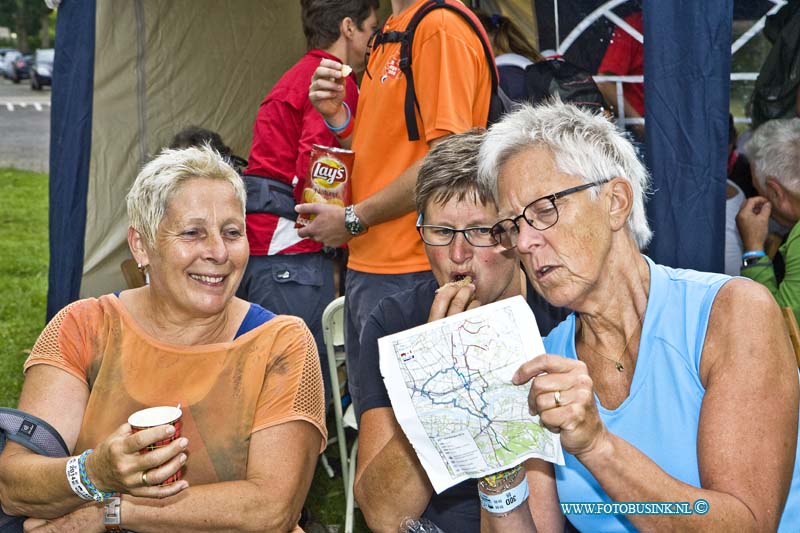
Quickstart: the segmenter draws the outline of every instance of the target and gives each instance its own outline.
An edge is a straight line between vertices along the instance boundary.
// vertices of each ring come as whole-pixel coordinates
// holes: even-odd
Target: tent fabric
[[[48,288],[47,321],[62,307],[76,298],[81,284],[84,248],[84,234],[86,226],[86,199],[88,182],[93,110],[92,106],[95,39],[94,22],[95,0],[65,0],[60,7],[57,18],[51,115],[49,198],[50,208],[49,234],[50,264]]]
[[[168,2],[137,0],[129,2],[97,2],[94,95],[94,119],[92,124],[91,167],[89,177],[81,297],[93,296],[125,288],[120,269],[121,262],[130,257],[126,240],[127,228],[125,197],[139,169],[169,143],[174,134],[188,125],[198,125],[218,132],[237,155],[248,157],[253,122],[263,97],[277,80],[306,50],[300,19],[300,5],[296,0],[242,0],[222,2],[215,0],[172,0]]]
[[[732,0],[721,0],[714,2],[644,1],[646,127],[646,152],[648,165],[653,177],[654,192],[646,208],[655,236],[648,253],[657,262],[675,267],[720,272],[724,270],[725,212],[725,195],[729,104],[729,85],[731,62]]]

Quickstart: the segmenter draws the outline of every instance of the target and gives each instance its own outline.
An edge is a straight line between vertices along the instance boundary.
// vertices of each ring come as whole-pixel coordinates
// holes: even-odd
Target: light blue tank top
[[[712,304],[721,286],[731,278],[723,275],[675,269],[658,265],[646,258],[650,268],[650,289],[636,365],[629,395],[615,410],[606,409],[597,402],[599,413],[608,430],[633,445],[649,457],[670,475],[688,484],[700,487],[696,448],[698,422],[704,390],[699,377],[699,366]],[[613,502],[596,480],[574,456],[565,452],[565,466],[555,466],[558,493],[560,502]],[[601,515],[569,514],[568,518],[578,530],[595,532],[636,531],[629,520],[621,515]],[[546,337],[544,343],[547,352],[577,359],[575,345],[575,314],[572,314]],[[800,448],[797,449],[791,488],[779,528],[781,532],[800,532]]]

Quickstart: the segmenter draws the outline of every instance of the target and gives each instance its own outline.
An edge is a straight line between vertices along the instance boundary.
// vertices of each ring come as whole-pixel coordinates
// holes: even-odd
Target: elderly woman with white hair
[[[516,111],[491,128],[482,146],[480,176],[496,189],[501,217],[492,230],[503,246],[517,251],[532,284],[551,304],[569,308],[574,312],[545,338],[546,353],[520,366],[513,378],[514,384],[529,386],[528,406],[548,429],[560,434],[566,465],[552,467],[529,461],[526,475],[514,470],[478,482],[482,499],[495,504],[481,516],[488,531],[532,531],[538,516],[530,516],[536,496],[548,498],[555,485],[562,510],[578,530],[593,531],[668,530],[800,531],[800,463],[797,459],[798,373],[778,307],[768,291],[751,280],[660,266],[641,253],[651,236],[643,206],[649,178],[628,140],[605,118],[557,101]],[[675,505],[646,505],[642,502],[689,502]],[[529,492],[528,505],[517,505]]]
[[[140,267],[148,272],[150,283],[144,287],[75,302],[58,313],[42,333],[25,365],[26,374],[19,408],[52,424],[77,458],[58,459],[40,456],[10,441],[0,457],[0,498],[5,513],[29,517],[25,530],[78,531],[131,530],[146,531],[293,530],[313,476],[317,456],[326,441],[322,381],[313,337],[299,318],[274,314],[234,296],[250,254],[245,233],[245,188],[238,174],[212,149],[205,147],[164,151],[141,170],[128,196],[129,246]],[[181,404],[181,437],[144,454],[139,451],[171,437],[176,430],[169,424],[134,432],[126,421],[131,413],[146,407]],[[164,484],[181,470],[182,479]],[[65,475],[77,461],[76,476]]]

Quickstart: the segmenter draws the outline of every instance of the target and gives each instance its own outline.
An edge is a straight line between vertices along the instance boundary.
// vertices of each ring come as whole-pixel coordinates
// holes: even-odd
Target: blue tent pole
[[[691,2],[672,0],[645,0],[644,5],[646,130],[646,153],[648,166],[653,175],[654,193],[646,208],[655,234],[648,253],[655,261],[675,267],[722,272],[724,267],[725,211],[725,186],[726,174],[733,1]]]
[[[54,67],[51,101],[50,172],[49,187],[49,237],[50,259],[47,311],[48,321],[62,308],[79,297],[83,266],[86,207],[91,146],[92,108],[95,39],[95,0],[65,0],[60,4],[57,18]]]

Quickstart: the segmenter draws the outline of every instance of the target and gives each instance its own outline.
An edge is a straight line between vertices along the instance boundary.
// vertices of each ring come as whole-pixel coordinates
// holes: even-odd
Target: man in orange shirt
[[[358,111],[352,128],[350,109],[342,104],[345,94],[341,64],[323,59],[314,75],[309,91],[310,100],[346,147],[349,143],[356,154],[352,183],[352,205],[343,208],[332,205],[306,204],[297,207],[297,212],[317,214],[315,220],[297,233],[334,247],[349,242],[350,254],[346,284],[346,346],[349,366],[358,365],[360,331],[371,311],[382,298],[433,277],[415,226],[414,186],[419,165],[429,150],[448,135],[486,124],[491,96],[491,65],[487,64],[480,38],[461,16],[446,9],[436,9],[422,19],[415,31],[411,53],[418,107],[417,112],[420,140],[409,142],[403,112],[407,82],[399,67],[400,43],[385,42],[372,49],[359,96]],[[392,15],[382,28],[383,33],[404,31],[414,14],[429,0],[392,0]],[[359,386],[350,375],[349,386],[353,402],[358,402]]]

